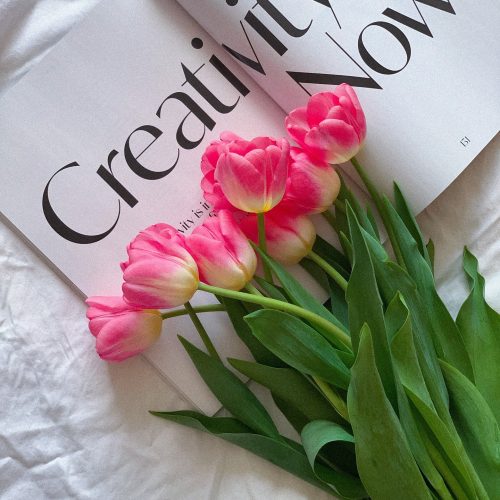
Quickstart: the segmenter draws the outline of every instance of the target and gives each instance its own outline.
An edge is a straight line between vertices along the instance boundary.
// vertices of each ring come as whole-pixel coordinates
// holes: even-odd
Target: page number
[[[460,140],[460,144],[464,147],[467,148],[470,143],[471,142],[469,138],[466,136],[465,136]]]

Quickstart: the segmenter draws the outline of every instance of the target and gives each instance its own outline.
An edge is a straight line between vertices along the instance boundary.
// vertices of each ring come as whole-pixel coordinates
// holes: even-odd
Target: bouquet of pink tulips
[[[471,291],[455,321],[437,294],[433,277],[433,242],[426,243],[400,189],[395,185],[393,202],[377,191],[355,156],[365,140],[366,127],[364,114],[353,89],[343,84],[332,93],[312,95],[306,107],[294,110],[286,119],[286,128],[299,147],[290,147],[288,140],[259,137],[249,141],[227,132],[208,147],[201,161],[203,194],[217,213],[186,237],[164,222],[145,229],[128,246],[128,261],[123,264],[123,297],[89,297],[88,316],[101,358],[117,362],[144,351],[160,336],[162,320],[174,315],[189,314],[206,347],[206,352],[179,338],[206,384],[232,417],[211,417],[193,411],[151,412],[157,416],[210,433],[253,452],[341,499],[500,499],[500,316],[484,301],[484,282],[473,255],[464,250],[464,269],[471,281]],[[227,360],[234,370],[269,389],[276,404],[301,437],[293,441],[281,434],[263,405],[243,382],[221,360],[197,314],[225,310],[237,334],[248,347],[256,361]],[[384,224],[392,250],[390,255],[383,245],[371,209],[363,207],[331,165],[351,161],[363,181]],[[331,298],[322,305],[284,266],[301,262]],[[338,235],[342,251],[317,236],[309,215],[323,213]],[[198,289],[215,294],[220,304],[194,308],[188,302]]]

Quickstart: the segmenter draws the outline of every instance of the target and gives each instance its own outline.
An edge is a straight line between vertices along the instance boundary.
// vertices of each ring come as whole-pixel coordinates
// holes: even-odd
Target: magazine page
[[[396,179],[404,188],[415,211],[420,212],[462,171],[499,130],[498,107],[500,96],[499,39],[500,5],[494,0],[473,1],[437,0],[360,0],[353,2],[330,0],[177,0],[196,19],[286,112],[305,103],[309,94],[330,89],[345,81],[355,87],[367,115],[368,135],[365,149],[369,154],[359,156],[383,191],[392,192],[392,179]]]
[[[126,246],[139,230],[160,221],[169,223],[182,231],[188,232],[210,214],[211,208],[203,199],[199,184],[201,178],[200,159],[206,145],[226,129],[237,131],[244,136],[283,134],[283,112],[173,0],[154,1],[112,0],[101,3],[84,22],[68,34],[48,56],[0,100],[0,212],[68,278],[83,295],[121,295],[121,261],[126,260]],[[221,407],[205,387],[178,341],[177,335],[182,334],[196,344],[202,345],[188,319],[176,318],[165,322],[163,338],[145,355],[184,395],[189,394],[193,403],[208,414]],[[222,356],[244,357],[248,355],[220,313],[202,316]],[[203,302],[203,294],[197,294],[196,300]]]

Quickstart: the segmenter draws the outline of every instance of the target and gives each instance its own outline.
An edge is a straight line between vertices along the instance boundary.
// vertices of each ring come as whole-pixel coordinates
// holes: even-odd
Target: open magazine
[[[493,0],[484,0],[479,7],[473,1],[419,0],[401,2],[359,1],[354,5],[326,0],[145,0],[110,0],[103,2],[36,67],[0,100],[0,211],[84,296],[120,294],[121,271],[118,263],[126,258],[125,246],[142,228],[162,220],[187,233],[212,211],[201,195],[199,161],[205,147],[224,130],[231,130],[248,139],[258,134],[283,135],[284,113],[305,103],[309,94],[330,88],[344,81],[355,87],[371,125],[365,147],[371,152],[363,161],[382,190],[388,191],[393,178],[402,185],[416,211],[423,209],[465,168],[498,131],[499,73],[496,62],[499,9]],[[209,414],[220,407],[204,387],[178,341],[178,332],[197,344],[197,335],[185,317],[165,321],[163,337],[145,357],[194,404]],[[245,357],[244,350],[222,315],[211,314],[205,323],[221,356]]]

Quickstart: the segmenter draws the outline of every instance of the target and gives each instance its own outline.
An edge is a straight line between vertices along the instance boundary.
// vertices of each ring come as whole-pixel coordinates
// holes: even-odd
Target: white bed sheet
[[[185,409],[189,407],[144,359],[139,357],[118,365],[106,365],[96,356],[84,317],[85,309],[80,299],[7,226],[0,222],[0,498],[8,500],[82,498],[117,499],[125,496],[131,499],[327,499],[326,495],[253,455],[212,437],[148,416],[147,409]],[[497,138],[474,162],[419,218],[427,235],[432,237],[437,247],[437,275],[440,292],[455,313],[466,294],[460,266],[462,247],[465,243],[480,259],[480,266],[487,279],[487,297],[495,308],[500,308],[500,142]],[[0,93],[5,91],[48,52],[66,32],[100,0],[0,0]]]

